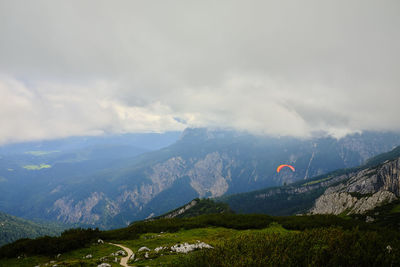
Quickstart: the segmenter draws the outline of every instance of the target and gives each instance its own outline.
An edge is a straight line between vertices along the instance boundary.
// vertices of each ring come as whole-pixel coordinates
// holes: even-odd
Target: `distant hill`
[[[61,224],[51,223],[41,224],[13,216],[0,212],[0,246],[14,241],[23,238],[33,238],[46,235],[54,236],[55,235],[59,235],[65,228],[60,225]]]
[[[364,164],[358,167],[337,170],[326,174],[285,186],[268,188],[246,193],[230,195],[218,198],[217,200],[228,204],[235,212],[244,213],[263,213],[273,215],[290,215],[300,213],[308,213],[315,203],[318,198],[323,197],[326,199],[321,199],[317,207],[313,209],[313,213],[331,213],[338,214],[343,212],[347,209],[351,209],[358,205],[364,205],[362,210],[369,209],[373,209],[378,203],[382,203],[388,198],[393,199],[400,196],[399,190],[400,180],[398,175],[400,172],[400,146],[389,152],[381,154],[370,159]],[[369,198],[369,207],[359,201],[367,200],[361,197],[370,197],[379,191],[379,198],[376,194],[376,200]]]

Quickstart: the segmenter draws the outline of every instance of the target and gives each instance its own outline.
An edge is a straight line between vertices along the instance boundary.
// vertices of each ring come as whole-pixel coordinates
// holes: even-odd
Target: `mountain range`
[[[284,137],[266,137],[231,131],[210,130],[209,129],[186,129],[177,140],[162,148],[151,151],[132,141],[110,144],[101,140],[87,146],[82,145],[68,149],[47,147],[39,149],[23,148],[3,150],[0,161],[1,172],[0,203],[0,210],[10,214],[30,219],[36,218],[74,224],[78,224],[111,228],[127,225],[134,221],[157,216],[181,206],[195,198],[218,197],[251,191],[273,186],[290,185],[338,169],[358,166],[371,157],[390,150],[400,143],[400,135],[393,133],[366,132],[347,136],[340,139],[325,136],[307,139]],[[294,165],[297,171],[284,170],[276,174],[276,167],[283,163]],[[278,213],[296,212],[303,209],[294,207],[289,211],[277,209]],[[237,205],[232,205],[233,210],[238,210]]]

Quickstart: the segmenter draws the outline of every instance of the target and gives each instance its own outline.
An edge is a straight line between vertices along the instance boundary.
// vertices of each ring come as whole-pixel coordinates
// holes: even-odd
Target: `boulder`
[[[150,251],[150,249],[146,247],[142,247],[138,249],[138,252],[146,251]]]

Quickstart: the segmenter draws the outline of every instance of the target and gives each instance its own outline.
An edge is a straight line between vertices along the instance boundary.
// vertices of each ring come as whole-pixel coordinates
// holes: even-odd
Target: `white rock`
[[[146,251],[150,251],[150,249],[146,247],[142,247],[138,249],[138,252]]]
[[[89,259],[93,257],[92,254],[89,254],[84,257],[84,258]]]
[[[177,244],[171,247],[171,250],[178,253],[187,253],[192,251],[196,249],[210,248],[214,248],[213,247],[203,242],[199,242],[195,244],[190,244],[186,243],[182,244]]]
[[[97,243],[100,244],[104,244],[104,241],[102,239],[98,239]]]
[[[126,254],[124,250],[120,250],[116,252],[115,251],[114,256],[121,256],[119,255],[124,256],[126,255]]]
[[[149,255],[147,251],[144,256],[146,259],[150,256]]]
[[[107,263],[101,263],[101,264],[96,267],[111,267],[111,265]]]
[[[159,251],[167,248],[168,247],[163,247],[161,246],[154,249],[154,251],[158,253]]]
[[[130,258],[130,260],[133,260],[135,258],[135,254],[133,253]]]
[[[366,216],[366,222],[368,223],[373,222],[376,220],[374,218],[370,216]]]

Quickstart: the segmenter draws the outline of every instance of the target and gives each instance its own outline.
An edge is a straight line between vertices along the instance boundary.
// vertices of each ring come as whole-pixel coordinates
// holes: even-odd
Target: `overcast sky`
[[[32,1],[0,0],[0,144],[17,141],[108,133],[139,132],[159,132],[183,129],[187,127],[226,127],[260,134],[308,136],[314,132],[325,131],[336,136],[363,130],[400,130],[400,1],[320,1],[98,1]]]

